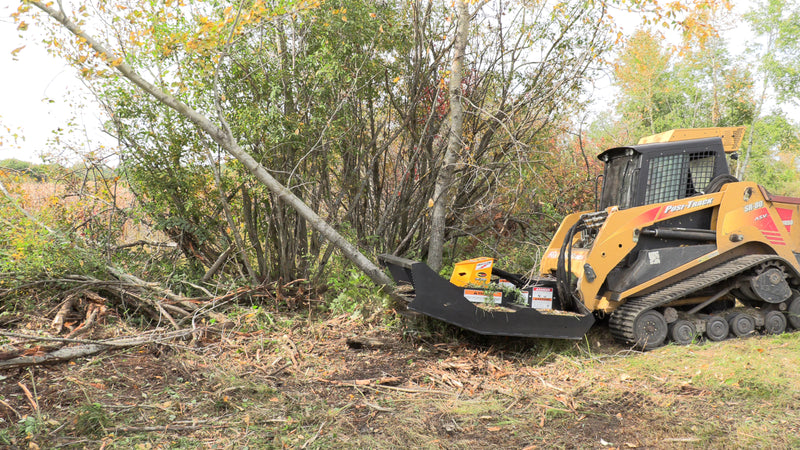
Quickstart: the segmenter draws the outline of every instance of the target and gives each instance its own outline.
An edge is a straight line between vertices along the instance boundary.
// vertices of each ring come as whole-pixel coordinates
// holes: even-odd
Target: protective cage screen
[[[713,177],[715,152],[697,152],[680,154],[659,156],[651,159],[648,178],[648,185],[645,202],[647,204],[665,202],[688,197],[702,193]]]

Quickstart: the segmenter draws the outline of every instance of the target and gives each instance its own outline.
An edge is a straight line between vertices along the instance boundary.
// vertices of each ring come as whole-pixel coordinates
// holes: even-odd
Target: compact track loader
[[[640,140],[639,144],[606,150],[597,157],[605,164],[598,210],[578,212],[565,217],[544,254],[536,276],[516,275],[497,269],[492,258],[478,258],[458,263],[449,282],[423,263],[391,255],[379,256],[399,285],[407,285],[411,310],[484,335],[581,339],[597,319],[608,318],[609,329],[617,340],[648,350],[669,341],[684,345],[703,337],[713,341],[760,332],[778,334],[791,327],[800,329],[800,226],[793,225],[800,215],[800,199],[773,195],[754,182],[738,181],[730,173],[725,155],[737,149],[744,131],[743,127],[674,130]]]

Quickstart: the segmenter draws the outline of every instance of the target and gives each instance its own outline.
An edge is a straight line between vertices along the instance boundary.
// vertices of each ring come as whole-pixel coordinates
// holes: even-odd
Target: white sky
[[[69,140],[84,147],[105,141],[108,146],[109,138],[100,132],[101,116],[99,107],[92,102],[93,97],[76,76],[76,71],[64,62],[48,54],[43,44],[32,38],[37,34],[32,28],[25,32],[18,32],[10,14],[16,10],[16,2],[9,2],[13,5],[0,5],[0,159],[14,158],[41,163],[41,154],[48,149],[48,140],[54,137],[54,130],[70,128],[65,124],[74,121],[78,131]],[[10,52],[25,45],[15,58]],[[19,134],[22,138],[15,140],[9,134]],[[87,144],[87,133],[93,143]]]
[[[10,15],[17,7],[17,2],[0,6],[0,159],[15,158],[41,163],[41,153],[53,150],[48,147],[48,140],[58,128],[66,128],[69,121],[75,119],[78,126],[70,141],[87,149],[102,144],[113,146],[114,142],[100,132],[102,116],[97,105],[92,103],[92,97],[76,76],[76,71],[47,53],[41,43],[32,38],[37,34],[31,30],[23,33],[22,39]],[[731,45],[732,53],[739,53],[750,33],[739,27],[724,34],[733,41]],[[608,80],[600,80],[598,87],[593,94],[601,103],[605,103],[602,99],[614,98],[614,94]],[[6,127],[11,128],[11,133],[17,133],[25,139],[15,141],[9,137]],[[24,49],[20,51],[15,61],[10,52],[24,44]],[[743,12],[750,1],[739,1],[738,12]],[[87,106],[79,109],[71,99],[78,99]],[[630,31],[634,29],[638,21],[634,15]],[[625,16],[617,13],[618,18]]]

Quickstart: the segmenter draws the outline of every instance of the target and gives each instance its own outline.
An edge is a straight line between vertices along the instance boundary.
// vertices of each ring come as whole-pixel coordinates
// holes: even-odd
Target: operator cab
[[[598,155],[598,159],[604,162],[603,185],[600,202],[600,211],[612,206],[617,206],[621,209],[671,201],[705,193],[712,179],[721,175],[730,175],[722,141],[719,137],[691,140],[620,147],[609,149]]]

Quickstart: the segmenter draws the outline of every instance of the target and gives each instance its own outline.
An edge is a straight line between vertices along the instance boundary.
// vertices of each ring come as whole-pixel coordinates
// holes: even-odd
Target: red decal
[[[643,213],[638,217],[636,221],[638,225],[643,225],[641,224],[653,222],[658,214],[660,207],[655,207]]]
[[[785,241],[784,241],[780,232],[764,231],[762,229],[762,234],[766,240],[775,245],[786,245]]]
[[[793,214],[794,210],[785,208],[776,208],[780,218],[789,233],[793,224]]]
[[[777,232],[778,230],[767,208],[761,208],[752,212],[751,215],[752,220],[755,227],[764,232],[769,231]]]

